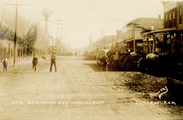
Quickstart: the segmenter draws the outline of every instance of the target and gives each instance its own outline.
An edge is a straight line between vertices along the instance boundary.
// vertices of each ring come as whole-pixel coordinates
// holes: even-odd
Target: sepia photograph
[[[183,120],[183,0],[0,0],[0,120]]]

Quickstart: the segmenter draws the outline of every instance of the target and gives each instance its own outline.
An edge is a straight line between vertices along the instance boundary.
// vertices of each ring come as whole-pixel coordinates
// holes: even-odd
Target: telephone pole
[[[7,5],[15,5],[16,7],[15,21],[15,29],[14,42],[14,55],[13,62],[13,66],[16,67],[16,63],[17,51],[17,46],[16,48],[17,42],[17,23],[18,19],[17,21],[18,15],[18,6],[21,5],[27,6],[29,4],[18,4],[18,0],[16,0],[16,4],[4,4]]]
[[[63,37],[63,31],[64,27],[63,29],[63,24],[61,24],[61,41],[60,42],[62,47],[63,39],[62,40]]]
[[[47,44],[48,40],[48,29],[47,22],[50,20],[48,20],[52,13],[53,13],[50,9],[46,8],[42,11],[42,15],[44,16],[45,20],[45,41]],[[46,43],[45,45],[45,58],[46,56]]]
[[[59,23],[60,22],[63,20],[48,20],[48,21],[55,22],[56,21],[57,23],[56,22],[57,26],[57,33],[56,42],[55,42],[55,38],[52,44],[53,47],[55,47],[55,43],[57,42],[58,42],[58,37],[59,25],[64,25]]]
[[[58,41],[58,32],[59,26],[59,22],[63,20],[56,20],[57,22],[57,43]],[[55,47],[55,43],[54,41],[54,45]]]

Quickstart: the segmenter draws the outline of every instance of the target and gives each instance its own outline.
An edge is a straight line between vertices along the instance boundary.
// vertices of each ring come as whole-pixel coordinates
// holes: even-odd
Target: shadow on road
[[[83,63],[83,65],[86,65],[93,69],[95,72],[103,72],[102,67],[103,66],[99,66],[95,63]]]
[[[164,99],[168,101],[175,101],[177,105],[178,105],[182,106],[183,104],[183,96],[182,98],[183,92],[183,84],[182,80],[173,78],[171,77],[165,77],[167,78],[167,82],[161,86],[167,86],[168,90],[168,93]],[[96,72],[103,72],[103,66],[99,66],[95,63],[83,63],[83,65],[86,65],[93,69]],[[145,74],[150,76],[154,76],[153,78],[157,81],[161,78],[165,78],[164,74],[160,73],[156,74],[158,73],[153,72],[149,73],[150,72],[142,72],[140,73]],[[116,72],[127,71],[132,72],[133,75],[133,72],[138,72],[138,71],[134,69],[134,70],[129,68],[124,70],[120,69],[113,69],[109,68],[108,72]],[[153,79],[148,82],[152,82],[154,85],[154,87],[151,88],[153,89],[157,88],[155,86],[158,86],[157,83],[161,84],[159,82],[155,82],[154,84],[153,80]],[[142,82],[143,80],[143,78],[139,80]],[[136,82],[137,82],[137,78],[135,78]],[[158,88],[156,91],[159,90]],[[140,74],[139,74],[140,76],[142,75]],[[156,77],[157,79],[157,80],[155,79]],[[149,84],[147,83],[146,83],[147,85]],[[139,83],[135,83],[137,84]]]
[[[86,65],[93,69],[95,72],[103,72],[103,66],[101,65],[96,64],[98,63],[83,63],[83,65]],[[137,70],[136,69],[128,68],[123,69],[119,68],[114,68],[116,69],[109,67],[108,66],[108,71],[113,72],[127,71],[132,72],[137,72]]]
[[[166,99],[168,99],[170,101],[176,101],[176,104],[183,106],[183,96],[182,98],[183,92],[183,82],[180,80],[175,79],[168,77],[167,78],[167,83],[168,91],[168,95]]]

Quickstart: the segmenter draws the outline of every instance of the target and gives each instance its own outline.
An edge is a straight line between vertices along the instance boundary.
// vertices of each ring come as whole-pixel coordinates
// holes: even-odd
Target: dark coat
[[[107,57],[105,55],[102,59],[103,64],[106,65],[107,65]]]
[[[5,60],[3,60],[3,66],[7,66],[7,61]]]
[[[33,57],[32,63],[33,65],[37,65],[38,61],[38,58],[37,57]]]
[[[55,55],[51,55],[51,61],[55,62],[56,60],[56,56]]]

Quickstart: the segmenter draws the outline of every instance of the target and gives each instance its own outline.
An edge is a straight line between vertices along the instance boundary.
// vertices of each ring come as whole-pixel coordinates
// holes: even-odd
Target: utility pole
[[[58,40],[58,32],[59,26],[59,22],[63,20],[56,20],[57,22],[57,42]],[[55,43],[54,41],[54,45],[55,47]]]
[[[18,0],[16,0],[16,10],[15,23],[15,30],[14,43],[14,53],[13,66],[16,67],[16,58],[17,54],[16,43],[17,29],[17,23],[18,9]]]
[[[61,28],[61,47],[62,45],[62,44],[63,40],[62,42],[63,38],[62,40],[63,34],[63,24],[60,25],[62,25]]]
[[[16,67],[16,63],[17,51],[17,46],[16,48],[17,42],[15,41],[17,41],[16,37],[17,39],[17,23],[18,19],[17,21],[18,15],[18,6],[20,5],[24,5],[24,6],[28,4],[18,4],[18,0],[16,0],[16,4],[4,4],[7,5],[16,5],[16,9],[15,20],[15,29],[14,42],[14,55],[13,62],[13,66]]]
[[[60,46],[60,51],[63,52],[63,28],[64,30],[63,25],[65,24],[61,24],[61,38],[59,48]]]
[[[56,38],[58,41],[58,33],[59,25],[63,25],[58,23],[63,20],[49,20],[48,21],[48,17],[45,17],[45,32],[46,36],[48,36],[47,33],[47,23],[50,22],[55,22],[56,21],[57,23],[57,38]],[[52,44],[52,46],[55,46],[55,39]],[[47,16],[47,14],[46,12],[44,16]],[[52,11],[51,13],[53,13]]]
[[[49,18],[53,12],[50,11],[50,9],[46,8],[42,11],[42,15],[44,16],[45,20],[45,40],[46,38],[45,42],[48,42],[48,32],[47,23]],[[46,56],[46,43],[45,45],[45,58]]]
[[[48,17],[50,17],[51,13],[54,13],[52,12],[48,9],[44,9],[42,13],[45,18],[45,37],[47,38],[45,38],[47,42],[48,38],[48,32],[47,23],[50,22],[55,22],[56,21],[57,23],[57,35],[56,39],[58,42],[58,32],[60,23],[58,23],[62,21],[63,20],[48,20]],[[55,39],[53,39],[52,44],[52,52],[55,47]],[[61,25],[62,25],[62,24],[61,23]]]
[[[136,36],[136,31],[135,33],[136,29],[136,26],[134,24],[134,39],[133,44],[134,48],[133,46],[133,52],[136,52],[136,40],[135,42]]]

